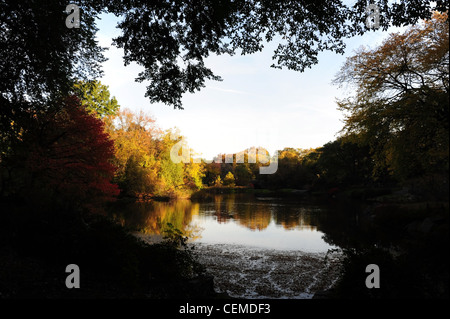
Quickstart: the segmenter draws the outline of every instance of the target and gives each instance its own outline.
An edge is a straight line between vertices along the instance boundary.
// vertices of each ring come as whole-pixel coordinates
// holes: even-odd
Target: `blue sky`
[[[120,30],[115,28],[118,19],[112,15],[102,15],[98,23],[98,36],[99,44],[110,48],[105,54],[109,59],[103,66],[105,74],[101,81],[117,99],[122,108],[128,108],[134,111],[142,111],[155,118],[157,125],[163,130],[177,127],[186,138],[189,146],[206,159],[211,159],[219,153],[236,153],[252,146],[263,146],[271,153],[286,147],[303,148],[317,148],[334,139],[343,126],[343,114],[337,109],[336,100],[349,93],[330,83],[345,61],[361,45],[375,47],[391,32],[371,31],[360,37],[348,39],[346,53],[341,55],[325,51],[319,55],[319,63],[302,73],[270,68],[276,43],[268,43],[262,52],[253,55],[211,56],[206,59],[206,65],[223,78],[223,82],[207,81],[205,88],[194,94],[186,94],[182,99],[184,110],[176,110],[171,106],[158,103],[152,104],[145,96],[146,84],[133,81],[142,68],[135,64],[123,67],[123,51],[111,45],[111,39],[119,34]]]

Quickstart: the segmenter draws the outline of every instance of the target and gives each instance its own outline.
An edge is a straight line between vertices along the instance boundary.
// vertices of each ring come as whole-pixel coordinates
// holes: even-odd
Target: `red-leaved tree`
[[[89,113],[76,96],[69,96],[62,103],[62,107],[55,112],[50,112],[37,118],[37,129],[31,130],[29,155],[26,161],[26,166],[30,173],[30,185],[32,194],[37,194],[44,199],[66,205],[77,205],[94,210],[98,208],[101,203],[114,199],[119,193],[118,186],[110,182],[114,175],[115,168],[110,161],[114,153],[114,144],[104,129],[104,124],[102,120]]]

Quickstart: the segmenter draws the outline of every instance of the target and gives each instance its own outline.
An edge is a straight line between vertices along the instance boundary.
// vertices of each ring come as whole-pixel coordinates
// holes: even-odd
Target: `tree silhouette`
[[[61,104],[52,102],[69,94],[76,80],[93,80],[101,75],[101,64],[105,59],[102,53],[104,49],[98,46],[95,36],[96,31],[95,20],[100,9],[90,5],[81,6],[81,28],[68,29],[65,25],[65,20],[67,16],[65,12],[68,1],[60,0],[41,1],[37,0],[24,0],[22,1],[2,1],[0,15],[0,156],[4,157],[9,155],[13,150],[18,138],[18,132],[26,130],[30,120],[30,114],[46,112],[50,107],[59,108]]]
[[[24,0],[19,2],[9,1],[3,2],[0,12],[1,47],[0,56],[0,95],[2,106],[0,117],[1,132],[9,131],[11,119],[17,123],[21,113],[16,104],[27,102],[27,108],[46,108],[43,102],[56,96],[66,96],[76,80],[93,80],[102,74],[100,65],[105,59],[95,37],[96,29],[95,20],[101,12],[113,13],[123,19],[117,26],[123,33],[113,40],[117,46],[124,49],[124,61],[126,65],[135,62],[144,67],[144,71],[138,74],[137,81],[149,81],[146,94],[152,102],[162,102],[182,109],[181,97],[185,93],[200,90],[208,79],[221,80],[205,64],[204,59],[211,54],[249,54],[262,50],[264,41],[275,41],[279,44],[273,55],[274,67],[302,71],[318,62],[318,53],[325,50],[343,54],[345,48],[344,39],[368,31],[365,24],[367,0],[359,0],[351,7],[338,0],[303,1],[237,0],[168,1],[120,0],[83,0],[73,1],[81,10],[81,27],[68,29],[65,25],[67,1],[58,0]],[[430,17],[432,3],[440,13],[449,9],[446,1],[427,1],[403,0],[389,4],[387,0],[373,1],[380,9],[380,27],[385,30],[391,25],[404,25],[416,23],[420,19]]]
[[[194,92],[204,87],[206,80],[222,80],[205,63],[204,59],[211,54],[251,54],[263,49],[263,42],[278,41],[278,46],[272,58],[277,61],[271,67],[302,71],[318,63],[318,53],[327,50],[343,54],[345,47],[344,38],[362,34],[368,30],[365,24],[367,1],[359,0],[351,7],[338,0],[326,1],[308,1],[226,0],[222,1],[210,0],[188,2],[173,0],[175,1],[153,1],[151,5],[144,1],[111,1],[107,6],[109,11],[123,16],[123,20],[117,26],[124,32],[114,40],[115,45],[124,49],[124,59],[125,65],[135,62],[145,68],[136,78],[137,82],[149,81],[146,94],[152,102],[162,102],[182,110],[182,95],[186,92]],[[389,4],[387,0],[374,1],[380,9],[380,27],[385,30],[392,25],[399,26],[417,22],[421,18],[428,18],[431,14],[431,1],[411,1],[403,0],[399,3]],[[443,0],[435,2],[437,10],[445,11],[449,8]]]
[[[360,142],[370,146],[374,161],[374,169],[379,172],[387,169],[397,177],[406,178],[427,173],[437,173],[448,172],[449,88],[449,40],[448,15],[435,13],[433,18],[410,28],[402,34],[391,34],[382,45],[374,49],[362,49],[355,55],[349,58],[337,76],[335,82],[339,84],[349,84],[355,87],[355,95],[338,102],[340,109],[346,112],[347,117],[345,123],[344,133],[357,135]]]

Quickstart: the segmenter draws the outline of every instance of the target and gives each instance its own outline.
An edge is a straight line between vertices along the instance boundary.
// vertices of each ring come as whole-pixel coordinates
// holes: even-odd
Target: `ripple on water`
[[[226,293],[232,297],[239,298],[272,298],[307,299],[312,298],[315,292],[331,288],[338,278],[340,271],[340,258],[341,254],[337,252],[329,253],[313,253],[298,251],[284,251],[268,249],[254,248],[245,246],[222,244],[214,244],[194,243],[197,258],[206,268],[208,273],[214,276],[215,289],[219,293]]]

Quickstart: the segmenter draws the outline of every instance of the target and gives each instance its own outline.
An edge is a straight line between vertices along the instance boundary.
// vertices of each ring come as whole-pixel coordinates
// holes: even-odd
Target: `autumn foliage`
[[[185,149],[189,148],[177,130],[171,130],[163,131],[157,127],[154,119],[143,112],[135,113],[127,109],[118,111],[115,115],[105,117],[106,130],[114,141],[115,153],[112,161],[117,167],[115,179],[120,188],[122,195],[134,197],[186,197],[192,192],[202,187],[203,167],[201,163],[195,163],[191,160],[186,162],[174,163],[171,159],[170,154],[172,147],[177,143],[182,142]]]
[[[355,94],[338,102],[338,106],[346,114],[344,133],[348,136],[356,137],[359,143],[370,147],[374,163],[373,175],[377,178],[388,174],[402,180],[423,175],[448,175],[449,129],[449,30],[447,13],[434,13],[433,18],[412,26],[403,33],[392,34],[378,47],[374,49],[361,48],[356,55],[349,58],[335,79],[335,83],[349,85],[355,89]]]
[[[71,204],[78,203],[86,207],[93,207],[93,204],[113,199],[118,193],[117,185],[110,183],[114,175],[115,168],[110,161],[114,153],[114,147],[113,142],[105,131],[103,121],[90,114],[74,95],[65,99],[61,108],[56,112],[50,112],[38,119],[37,128],[30,131],[27,137],[31,147],[29,155],[26,161],[26,167],[31,174],[30,179],[30,186],[32,191],[40,193],[45,192],[44,197],[49,197],[59,202],[66,202]]]

